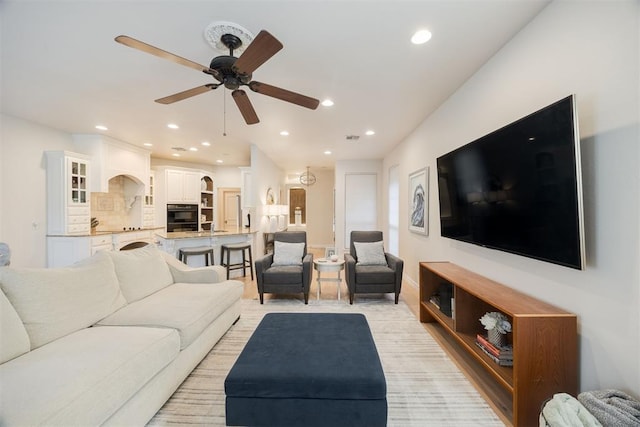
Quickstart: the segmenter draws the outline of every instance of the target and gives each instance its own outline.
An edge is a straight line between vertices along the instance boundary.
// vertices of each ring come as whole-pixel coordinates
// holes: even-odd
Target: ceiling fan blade
[[[255,111],[246,93],[242,90],[237,90],[232,91],[232,96],[242,115],[248,125],[259,123],[259,120]]]
[[[179,101],[207,92],[207,91],[216,89],[220,85],[216,84],[208,84],[194,88],[155,100],[155,102],[163,104],[170,104]]]
[[[283,48],[283,44],[268,32],[263,29],[254,39],[236,61],[232,68],[236,73],[249,75],[270,58]]]
[[[319,106],[319,100],[267,84],[255,81],[249,83],[250,89],[255,92],[272,97],[308,108],[314,110]]]
[[[120,35],[115,38],[115,41],[124,45],[156,56],[194,69],[212,75],[218,80],[219,74],[217,71],[211,69],[207,66],[202,65],[184,58],[161,49],[125,35]]]

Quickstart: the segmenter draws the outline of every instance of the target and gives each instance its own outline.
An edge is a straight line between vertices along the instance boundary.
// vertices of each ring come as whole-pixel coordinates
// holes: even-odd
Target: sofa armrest
[[[183,263],[171,255],[163,251],[161,251],[165,260],[168,264],[175,283],[218,283],[226,279],[226,269],[221,266],[211,266],[194,268]]]

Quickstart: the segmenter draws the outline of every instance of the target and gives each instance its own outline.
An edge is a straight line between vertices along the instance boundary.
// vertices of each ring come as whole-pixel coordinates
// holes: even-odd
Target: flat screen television
[[[577,128],[575,97],[571,95],[438,158],[437,163],[441,234],[445,237],[578,269],[584,269],[584,243],[580,157],[580,143]]]

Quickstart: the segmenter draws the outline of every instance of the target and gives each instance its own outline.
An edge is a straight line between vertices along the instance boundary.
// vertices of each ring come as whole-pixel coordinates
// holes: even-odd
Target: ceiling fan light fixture
[[[330,107],[334,105],[334,102],[330,99],[326,98],[328,99],[323,100],[321,104],[326,107]]]

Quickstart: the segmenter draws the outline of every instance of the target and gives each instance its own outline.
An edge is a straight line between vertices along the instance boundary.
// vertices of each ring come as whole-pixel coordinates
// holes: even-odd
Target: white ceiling
[[[313,169],[332,168],[336,160],[382,158],[458,88],[547,4],[549,0],[317,1],[1,1],[1,112],[72,133],[100,133],[93,127],[98,123],[108,127],[107,136],[139,146],[146,142],[153,142],[152,157],[173,159],[171,147],[198,147],[200,151],[183,153],[179,160],[210,164],[221,158],[225,165],[250,165],[249,146],[255,144],[286,172],[302,172],[307,165]],[[114,37],[125,34],[206,66],[218,54],[204,39],[204,30],[212,21],[231,21],[256,34],[264,28],[282,42],[284,48],[254,72],[253,79],[323,100],[330,97],[336,104],[330,108],[320,106],[314,111],[246,90],[261,122],[251,126],[245,124],[228,90],[222,88],[170,105],[160,105],[152,100],[215,81],[208,75],[115,43]],[[430,42],[420,46],[412,45],[409,40],[414,31],[427,27],[434,35]],[[345,137],[352,134],[361,136],[358,142],[348,142]],[[167,129],[168,122],[178,123],[180,130]],[[213,144],[208,149],[199,145],[205,140]],[[376,131],[374,136],[363,135],[368,128]],[[285,138],[278,133],[285,129],[291,133]],[[226,136],[223,136],[226,103]]]

